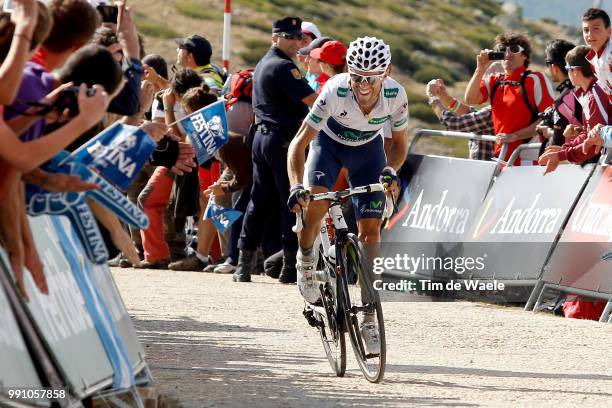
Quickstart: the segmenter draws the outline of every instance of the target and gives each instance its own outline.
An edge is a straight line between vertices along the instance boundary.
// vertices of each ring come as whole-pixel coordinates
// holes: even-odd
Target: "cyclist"
[[[327,82],[290,145],[288,153],[288,170],[291,186],[288,205],[293,212],[300,212],[302,207],[308,206],[304,227],[298,239],[299,247],[297,258],[298,286],[301,294],[308,303],[316,303],[319,299],[319,292],[313,279],[318,258],[318,249],[314,244],[322,220],[328,208],[326,201],[308,202],[309,195],[329,191],[333,186],[342,167],[347,169],[351,187],[376,183],[383,177],[387,185],[387,191],[393,191],[397,186],[396,170],[403,164],[407,153],[406,129],[408,124],[408,102],[405,90],[400,84],[389,76],[391,69],[391,55],[389,46],[379,39],[371,37],[363,37],[351,42],[346,57],[348,72],[336,75]],[[366,243],[379,243],[385,197],[383,191],[353,196],[360,241]],[[369,354],[379,354],[380,345],[374,315],[365,317],[360,329]],[[390,121],[392,131],[392,144],[386,156],[383,139],[383,127]],[[309,154],[305,164],[306,149],[310,142]],[[367,258],[371,260],[375,254],[367,253]],[[366,252],[371,252],[371,246],[366,244]]]

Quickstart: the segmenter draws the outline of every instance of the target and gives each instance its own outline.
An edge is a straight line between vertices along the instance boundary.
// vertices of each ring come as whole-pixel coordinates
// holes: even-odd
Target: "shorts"
[[[311,142],[305,169],[305,179],[307,186],[320,186],[331,190],[335,183],[342,167],[347,168],[349,185],[355,187],[379,182],[379,177],[387,162],[384,150],[383,137],[376,137],[368,143],[358,146],[350,146],[339,143],[327,136],[324,132],[320,132],[318,136]],[[385,196],[383,192],[372,192],[374,193],[360,194],[352,197],[357,219],[368,218],[382,219],[384,210]]]

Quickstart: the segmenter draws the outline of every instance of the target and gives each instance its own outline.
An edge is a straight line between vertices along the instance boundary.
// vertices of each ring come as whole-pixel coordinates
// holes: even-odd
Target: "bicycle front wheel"
[[[318,328],[326,355],[332,369],[338,377],[344,376],[346,369],[346,345],[344,331],[344,318],[341,295],[341,290],[336,286],[334,278],[334,282],[327,282],[320,287],[325,315],[319,314],[320,324]]]
[[[342,278],[338,280],[338,284],[342,286],[342,295],[344,303],[345,322],[355,356],[363,374],[368,381],[375,383],[381,382],[384,376],[386,360],[386,342],[383,315],[379,294],[373,287],[371,273],[366,267],[363,254],[359,246],[357,237],[353,234],[348,234],[341,248],[339,259],[343,273]],[[378,347],[374,350],[366,344],[373,345],[372,338],[377,338]]]

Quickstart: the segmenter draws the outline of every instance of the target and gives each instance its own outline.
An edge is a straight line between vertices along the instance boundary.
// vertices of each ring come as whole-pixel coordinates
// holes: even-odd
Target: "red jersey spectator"
[[[547,166],[545,174],[555,170],[560,161],[568,160],[573,163],[580,164],[593,157],[598,153],[596,147],[592,146],[584,152],[582,144],[587,138],[588,132],[598,124],[608,124],[608,115],[612,110],[612,105],[608,96],[598,84],[591,66],[586,58],[589,48],[585,46],[579,46],[567,53],[566,60],[566,67],[571,81],[576,88],[575,94],[583,108],[583,127],[578,135],[560,147],[556,146],[551,147],[541,156],[539,163]]]
[[[590,50],[586,57],[587,61],[593,66],[600,87],[612,98],[612,44],[610,40],[612,33],[612,27],[610,27],[610,19],[608,14],[602,9],[591,8],[587,10],[583,16],[582,21],[583,36],[586,45],[590,47]]]
[[[504,74],[494,74],[484,79],[484,75],[491,62],[489,55],[490,50],[482,50],[477,58],[477,67],[466,91],[465,102],[469,104],[481,104],[488,100],[492,107],[492,115],[494,130],[497,137],[497,144],[495,148],[495,154],[499,157],[502,143],[509,143],[506,156],[501,160],[507,160],[515,149],[521,144],[530,139],[536,134],[535,129],[537,114],[553,104],[552,89],[549,81],[542,73],[527,71],[530,61],[531,47],[527,38],[520,34],[511,33],[496,36],[495,51],[505,53],[502,63],[504,70]],[[537,155],[532,158],[527,155],[521,155],[514,164],[532,164]]]

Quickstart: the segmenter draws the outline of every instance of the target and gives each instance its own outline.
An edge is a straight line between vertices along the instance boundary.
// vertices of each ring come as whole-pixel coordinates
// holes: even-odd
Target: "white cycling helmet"
[[[389,67],[391,60],[391,56],[390,47],[381,40],[374,37],[360,37],[350,43],[346,57],[348,68],[366,72],[383,72]]]

